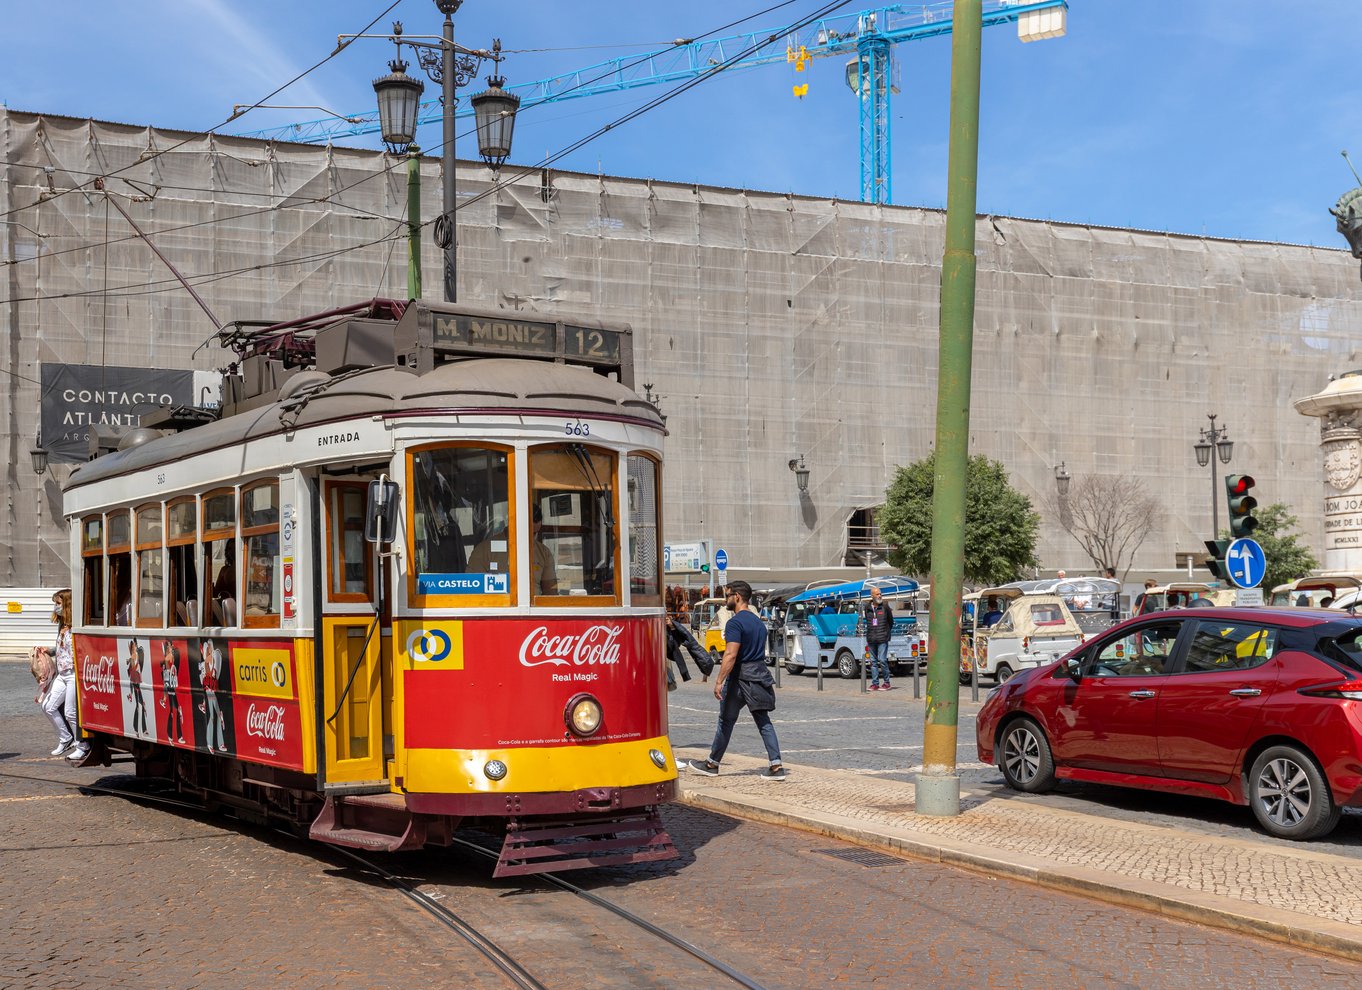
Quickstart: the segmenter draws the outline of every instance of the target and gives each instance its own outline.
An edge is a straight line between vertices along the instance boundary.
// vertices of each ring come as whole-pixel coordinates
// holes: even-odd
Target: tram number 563
[[[590,436],[590,428],[588,423],[582,423],[580,420],[565,422],[565,435],[574,436]]]

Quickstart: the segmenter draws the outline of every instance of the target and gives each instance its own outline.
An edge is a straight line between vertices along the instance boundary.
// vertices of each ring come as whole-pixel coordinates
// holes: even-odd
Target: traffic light
[[[1230,475],[1225,478],[1227,496],[1229,529],[1232,539],[1249,537],[1258,526],[1258,521],[1252,514],[1257,506],[1257,501],[1250,493],[1256,482],[1249,475]]]
[[[1205,565],[1213,577],[1219,580],[1228,581],[1228,570],[1225,557],[1230,541],[1226,540],[1217,540],[1213,541],[1203,541],[1210,558]]]
[[[710,567],[709,563],[700,563],[700,569],[701,573],[707,573],[710,571]]]

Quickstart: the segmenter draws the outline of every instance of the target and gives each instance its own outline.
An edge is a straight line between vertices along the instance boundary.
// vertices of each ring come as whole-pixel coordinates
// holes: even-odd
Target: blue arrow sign
[[[1238,587],[1247,589],[1257,587],[1264,579],[1267,563],[1264,551],[1255,540],[1247,538],[1239,538],[1230,543],[1226,553],[1227,570],[1231,582]]]
[[[720,571],[725,571],[728,563],[728,558],[725,550],[721,548],[716,550],[714,557],[715,568]]]
[[[671,550],[670,545],[663,545],[663,568],[664,572],[669,572],[671,569]]]

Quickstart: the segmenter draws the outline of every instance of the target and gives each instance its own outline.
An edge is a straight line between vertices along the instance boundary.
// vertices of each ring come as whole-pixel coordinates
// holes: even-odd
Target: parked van
[[[1058,658],[1084,641],[1084,634],[1063,599],[1059,595],[1027,593],[1017,587],[1001,587],[983,590],[974,595],[973,609],[976,619],[970,636],[962,638],[960,677],[961,683],[969,683],[972,672],[1004,682],[1019,670],[1042,665]]]

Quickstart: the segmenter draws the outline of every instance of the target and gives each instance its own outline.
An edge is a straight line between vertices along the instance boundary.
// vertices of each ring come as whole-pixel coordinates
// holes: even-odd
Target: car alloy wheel
[[[1283,758],[1270,761],[1261,770],[1258,781],[1258,791],[1265,813],[1272,822],[1280,828],[1287,829],[1296,827],[1309,811],[1312,798],[1310,782],[1303,768],[1292,760]]]
[[[1000,768],[1008,785],[1014,789],[1032,793],[1048,790],[1054,782],[1054,770],[1052,754],[1043,733],[1037,724],[1029,718],[1022,718],[1010,724],[1000,739]]]
[[[1333,804],[1326,781],[1312,758],[1294,746],[1283,745],[1269,748],[1259,755],[1250,772],[1250,799],[1255,816],[1264,829],[1275,836],[1293,839],[1306,839],[1323,835],[1332,830],[1339,820],[1340,810]]]

